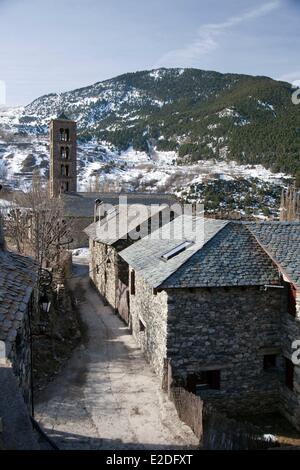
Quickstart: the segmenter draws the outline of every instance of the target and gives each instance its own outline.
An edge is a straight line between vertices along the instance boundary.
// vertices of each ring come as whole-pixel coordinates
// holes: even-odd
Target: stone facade
[[[1,355],[3,359],[9,362],[16,376],[25,401],[30,411],[32,398],[31,393],[31,374],[32,370],[31,357],[31,322],[37,310],[36,300],[37,301],[36,287],[37,283],[37,265],[33,259],[10,252],[4,250],[0,251],[0,342],[4,346]]]
[[[89,267],[91,279],[99,292],[106,300],[114,310],[117,310],[118,302],[118,286],[120,278],[124,284],[128,281],[128,265],[119,257],[118,253],[132,242],[129,240],[121,240],[113,246],[110,246],[104,243],[94,241],[90,239],[90,263]]]
[[[300,429],[300,391],[299,387],[300,367],[294,365],[294,391],[290,390],[285,384],[285,358],[291,358],[292,351],[291,344],[295,339],[300,339],[300,318],[293,318],[287,311],[287,290],[278,288],[241,287],[186,288],[162,290],[156,293],[136,271],[134,277],[130,274],[130,279],[135,281],[134,289],[130,286],[130,305],[133,335],[144,352],[146,357],[162,380],[167,372],[165,364],[170,363],[173,384],[188,387],[189,376],[205,371],[218,371],[221,389],[196,389],[196,393],[207,403],[212,402],[220,409],[230,414],[268,412],[279,410]],[[264,357],[276,354],[276,367],[264,368]]]
[[[134,274],[135,279],[134,296],[132,282],[133,280],[132,269],[130,269],[130,311],[132,330],[133,335],[138,344],[142,349],[146,357],[160,378],[163,378],[164,368],[164,359],[168,357],[167,348],[167,334],[168,312],[168,296],[166,291],[155,293],[151,287],[144,280],[138,273]]]
[[[21,321],[18,325],[15,338],[11,346],[11,350],[8,358],[11,363],[24,399],[25,403],[31,412],[32,400],[32,394],[31,385],[32,375],[31,338],[30,327],[30,318],[32,318],[34,309],[34,296],[33,294]]]
[[[281,384],[280,390],[282,403],[282,413],[300,430],[300,364],[294,366],[294,376],[293,391]],[[296,351],[292,347],[293,342],[296,340],[300,340],[300,294],[298,291],[296,302],[296,316],[294,317],[289,314],[283,315],[281,328],[282,338],[282,349],[284,357],[292,361],[292,356]],[[299,342],[297,348],[299,352],[297,355],[298,360],[300,360],[300,345]]]
[[[77,165],[76,161],[77,157],[76,142],[76,122],[70,120],[64,116],[62,116],[57,119],[51,121],[50,126],[50,197],[57,197],[62,193],[77,192]]]
[[[32,361],[31,328],[31,323],[35,309],[34,294],[33,292],[27,305],[23,305],[24,311],[19,313],[15,321],[13,321],[13,325],[9,326],[10,320],[4,321],[0,328],[0,336],[6,340],[3,343],[5,349],[1,352],[1,356],[12,369],[16,377],[19,387],[24,399],[25,403],[30,413],[32,408]]]
[[[40,449],[37,433],[33,429],[30,417],[30,410],[26,406],[19,387],[17,379],[10,364],[5,360],[0,358],[0,415],[1,419],[0,440],[0,450],[23,450],[27,451]]]
[[[95,286],[99,292],[115,310],[116,306],[116,297],[118,273],[117,272],[117,253],[114,248],[102,243],[90,240],[90,276]]]

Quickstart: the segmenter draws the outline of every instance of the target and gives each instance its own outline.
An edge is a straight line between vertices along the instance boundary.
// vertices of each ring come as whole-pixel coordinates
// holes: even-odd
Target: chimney
[[[96,199],[94,203],[94,222],[97,222],[98,216],[99,214],[99,219],[100,217],[100,209],[98,214],[98,208],[103,202],[101,199]]]

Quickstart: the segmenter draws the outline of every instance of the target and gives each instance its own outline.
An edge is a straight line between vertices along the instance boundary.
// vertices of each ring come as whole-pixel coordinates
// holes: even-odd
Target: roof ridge
[[[262,242],[259,238],[259,234],[254,233],[251,229],[251,225],[249,223],[248,226],[246,225],[247,230],[249,231],[261,248],[268,256],[272,261],[275,266],[281,271],[290,282],[296,285],[299,285],[299,281],[296,280],[298,279],[293,279],[293,274],[290,274],[287,269],[277,255],[267,246],[266,245],[262,239]],[[284,222],[286,221],[278,223],[282,226],[295,225],[299,225],[300,227],[300,221],[295,223],[296,222]],[[262,225],[262,224],[259,225],[255,227],[263,226]],[[267,225],[271,226],[271,224]]]

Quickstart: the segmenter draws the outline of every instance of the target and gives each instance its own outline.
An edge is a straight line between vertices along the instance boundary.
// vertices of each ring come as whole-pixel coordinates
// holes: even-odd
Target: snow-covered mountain
[[[33,170],[38,169],[47,177],[49,165],[48,127],[50,120],[62,112],[77,121],[79,140],[78,145],[79,183],[81,189],[98,186],[117,189],[121,186],[128,190],[163,190],[189,193],[189,187],[202,181],[258,178],[265,182],[275,181],[284,184],[284,173],[296,174],[299,169],[299,138],[300,118],[291,100],[291,89],[289,84],[272,80],[266,77],[256,77],[234,74],[223,74],[192,69],[160,69],[127,74],[83,88],[60,94],[51,94],[40,97],[25,107],[0,109],[0,178],[6,177],[16,185],[30,181]]]

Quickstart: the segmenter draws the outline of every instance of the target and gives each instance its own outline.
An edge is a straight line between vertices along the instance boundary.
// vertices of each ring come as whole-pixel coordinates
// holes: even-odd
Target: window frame
[[[198,372],[191,374],[187,375],[187,390],[195,394],[199,388],[206,391],[212,391],[221,390],[221,369],[210,369],[206,370],[201,370]]]
[[[263,370],[266,371],[275,370],[277,367],[277,361],[278,355],[276,354],[264,354],[263,359]]]

